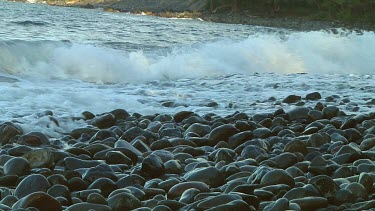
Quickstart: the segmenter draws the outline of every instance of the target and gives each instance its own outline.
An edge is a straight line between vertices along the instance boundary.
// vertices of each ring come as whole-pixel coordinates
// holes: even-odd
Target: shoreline
[[[375,24],[367,23],[351,23],[334,20],[321,20],[307,19],[306,17],[272,16],[264,16],[254,15],[249,12],[243,12],[233,13],[223,12],[213,13],[206,11],[181,11],[183,12],[165,11],[164,12],[156,11],[125,10],[115,7],[102,4],[75,4],[71,5],[47,4],[51,6],[72,7],[76,7],[86,9],[101,9],[106,12],[115,12],[135,14],[144,14],[149,16],[153,16],[165,18],[178,18],[199,19],[208,22],[228,24],[238,24],[259,26],[277,28],[289,29],[299,31],[306,31],[329,30],[340,28],[356,31],[371,31],[375,32]]]

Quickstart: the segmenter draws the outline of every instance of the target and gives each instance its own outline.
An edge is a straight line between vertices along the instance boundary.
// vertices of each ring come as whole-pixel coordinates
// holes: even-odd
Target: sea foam
[[[314,32],[296,32],[285,35],[260,33],[252,35],[243,40],[223,40],[207,43],[173,48],[167,52],[145,52],[141,50],[129,52],[111,49],[106,47],[88,45],[66,42],[44,41],[23,41],[19,40],[0,42],[0,70],[9,74],[20,76],[27,76],[79,80],[100,83],[112,83],[135,82],[153,80],[171,80],[183,78],[197,78],[236,73],[249,74],[269,72],[280,73],[310,73],[371,74],[375,73],[375,33],[371,32],[364,32],[360,33],[343,31],[336,33],[324,31],[316,31]]]

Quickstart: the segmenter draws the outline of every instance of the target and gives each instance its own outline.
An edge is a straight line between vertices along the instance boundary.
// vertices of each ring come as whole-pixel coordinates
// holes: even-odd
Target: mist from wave
[[[238,41],[226,39],[218,41],[173,48],[172,50],[146,53],[141,50],[128,52],[110,48],[66,42],[46,41],[23,41],[17,40],[0,42],[0,70],[12,75],[65,79],[75,79],[89,82],[104,83],[113,83],[134,82],[154,80],[172,80],[182,78],[196,78],[226,74],[237,73],[248,74],[268,72],[281,73],[309,73],[352,74],[375,74],[375,61],[373,57],[375,53],[375,32],[363,32],[359,34],[355,32],[341,31],[337,33],[322,31],[315,32],[297,32],[286,35],[259,33],[250,36],[246,39]]]

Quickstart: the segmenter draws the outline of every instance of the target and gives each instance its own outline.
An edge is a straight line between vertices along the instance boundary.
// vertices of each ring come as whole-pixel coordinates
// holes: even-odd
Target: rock
[[[31,168],[52,168],[54,165],[54,155],[51,151],[50,149],[38,149],[29,152],[23,155],[24,158],[27,159],[30,164]]]
[[[11,187],[16,186],[17,182],[18,184],[19,177],[15,175],[3,175],[5,176],[0,176],[0,186],[3,187]]]
[[[309,118],[314,121],[318,120],[323,119],[324,115],[325,114],[321,111],[315,110],[310,110],[308,114]]]
[[[165,172],[165,167],[160,157],[152,154],[148,156],[142,161],[141,174],[142,175],[146,177],[154,178],[162,176]]]
[[[350,191],[354,194],[356,198],[360,198],[364,200],[366,200],[368,199],[368,195],[367,191],[363,185],[359,183],[355,182],[353,183],[351,183],[347,186],[344,188]]]
[[[14,137],[18,135],[22,135],[23,132],[21,128],[12,123],[8,122],[7,122],[0,124],[0,145],[4,145],[8,143]]]
[[[99,129],[103,129],[111,127],[115,125],[116,121],[115,116],[112,114],[108,113],[100,116],[96,116],[95,118],[89,121],[89,124],[98,127]]]
[[[28,174],[30,171],[30,165],[28,161],[26,159],[18,157],[16,157],[9,160],[4,164],[4,168],[3,169],[5,174],[8,175],[13,175],[22,176]]]
[[[26,177],[20,182],[15,190],[15,191],[14,195],[18,197],[18,198],[22,198],[28,195],[29,194],[40,191],[45,192],[50,188],[50,184],[49,184],[47,179],[42,175],[38,174],[33,174]]]
[[[93,189],[99,189],[101,193],[104,197],[108,197],[109,194],[117,188],[115,183],[111,180],[107,178],[99,178],[89,185],[88,190]]]
[[[318,100],[322,98],[320,93],[318,92],[314,92],[307,94],[306,97],[307,100]]]
[[[114,116],[116,120],[124,120],[130,116],[130,115],[126,110],[122,109],[116,109],[110,112],[108,113],[110,113]]]
[[[65,210],[74,211],[82,211],[87,210],[87,211],[91,210],[100,211],[110,211],[112,210],[109,206],[100,204],[89,203],[85,202],[81,202],[72,205],[66,208],[68,209]]]
[[[198,134],[201,138],[202,137],[209,133],[210,133],[211,129],[210,126],[199,123],[195,123],[190,126],[189,127],[185,132],[185,134],[190,133],[190,132]]]
[[[284,169],[285,169],[293,165],[298,162],[298,159],[296,155],[292,153],[288,152],[285,152],[273,158],[272,160],[276,162],[279,168]]]
[[[110,151],[106,153],[105,158],[107,164],[125,164],[129,166],[131,166],[133,162],[132,161],[131,159],[126,156],[122,153],[117,151]]]
[[[375,144],[375,137],[371,138],[368,138],[363,140],[360,145],[360,149],[363,150],[371,150],[369,149],[374,148]]]
[[[310,197],[320,196],[319,192],[316,190],[317,191],[313,191],[307,188],[301,187],[296,187],[298,188],[294,188],[288,191],[283,197],[289,200],[291,200],[299,198]]]
[[[101,194],[97,193],[91,193],[87,198],[86,202],[89,203],[100,204],[104,205],[108,205],[107,201],[106,200]]]
[[[229,138],[228,141],[229,146],[233,149],[237,147],[247,141],[253,139],[253,133],[250,131],[243,131],[245,132],[241,132],[234,135]]]
[[[253,133],[254,138],[259,138],[264,139],[270,137],[272,134],[271,130],[267,128],[258,128],[254,130]]]
[[[287,143],[284,148],[284,152],[289,152],[293,153],[298,152],[304,155],[306,155],[308,152],[307,148],[305,143],[299,140],[295,139]]]
[[[326,198],[320,197],[303,197],[305,198],[294,199],[289,202],[294,203],[295,203],[299,205],[301,209],[301,210],[305,210],[309,211],[309,210],[313,211],[318,209],[321,208],[326,208],[328,205],[328,201]]]
[[[288,200],[284,198],[281,198],[276,201],[272,202],[266,206],[263,210],[266,211],[272,211],[283,210],[287,210],[289,207],[289,202]]]
[[[197,206],[198,209],[206,210],[220,205],[228,203],[232,201],[242,199],[240,196],[233,194],[223,194],[209,198],[206,199],[199,203]]]
[[[316,134],[312,134],[308,139],[307,142],[307,146],[312,147],[319,147],[327,143],[327,141],[324,137],[324,136],[318,133],[314,133]]]
[[[12,195],[7,195],[9,196],[5,196],[0,202],[1,205],[5,205],[9,207],[12,207],[14,203],[15,204],[18,200],[18,198]]]
[[[64,162],[67,169],[71,170],[75,170],[81,168],[89,168],[97,166],[104,163],[104,162],[99,161],[95,160],[84,160],[72,157],[68,157],[64,159]]]
[[[330,119],[337,116],[339,112],[339,108],[338,108],[335,106],[328,106],[326,107],[322,110],[325,118]]]
[[[170,189],[168,193],[168,198],[174,199],[180,196],[187,190],[193,188],[197,189],[201,192],[208,192],[209,190],[209,186],[202,182],[193,181],[189,182],[185,182],[179,183],[175,185],[171,188]]]
[[[165,172],[168,174],[179,174],[183,172],[183,169],[179,161],[175,160],[170,160],[168,161],[164,164],[165,168]]]
[[[69,190],[66,186],[58,184],[54,185],[52,187],[48,189],[47,194],[55,198],[60,196],[63,197],[69,201],[71,201],[70,191]]]
[[[319,175],[310,179],[308,183],[314,185],[325,198],[333,199],[335,192],[337,192],[339,189],[338,185],[329,177],[325,175]]]
[[[224,204],[208,209],[207,211],[220,211],[235,210],[248,211],[252,210],[246,202],[242,200],[235,200],[228,203]]]
[[[243,149],[241,153],[241,157],[245,159],[249,158],[253,158],[253,159],[257,158],[257,157],[262,155],[263,156],[267,156],[267,154],[265,150],[257,146],[253,145],[249,145],[244,148]]]
[[[221,172],[215,167],[201,167],[203,168],[198,168],[193,170],[189,172],[184,175],[184,179],[187,181],[196,181],[203,182],[211,187],[217,187],[223,185],[224,181],[224,178]]]
[[[291,122],[292,121],[300,119],[308,119],[309,117],[309,113],[311,109],[304,107],[298,107],[293,109],[288,112],[287,111],[288,118]]]
[[[108,164],[101,164],[97,166],[89,169],[83,174],[82,179],[89,182],[92,182],[100,178],[106,178],[110,179],[114,181],[117,181],[117,177],[112,168],[107,165]]]
[[[290,95],[288,96],[281,102],[290,104],[292,103],[295,103],[301,100],[301,97],[296,95]]]
[[[346,189],[341,189],[334,193],[333,201],[333,205],[334,204],[338,206],[345,203],[354,203],[356,200],[356,198],[354,194],[350,191]]]
[[[179,200],[180,202],[184,203],[189,204],[195,201],[194,200],[194,199],[196,195],[200,193],[201,192],[197,189],[195,188],[191,188],[184,191]]]
[[[270,171],[263,176],[260,182],[261,185],[266,186],[282,184],[285,184],[289,186],[290,187],[294,187],[295,185],[294,179],[289,175],[286,171],[278,169],[276,169]]]
[[[120,193],[110,197],[107,201],[110,208],[114,211],[131,210],[141,207],[141,203],[137,198],[132,195],[128,193],[123,192],[121,193]]]
[[[213,145],[221,141],[228,141],[229,137],[241,131],[237,130],[234,126],[229,124],[225,124],[217,127],[211,131],[208,138],[214,143]]]
[[[176,113],[173,117],[173,118],[177,123],[181,122],[185,119],[193,115],[194,113],[195,112],[187,111],[183,111]]]
[[[43,192],[37,191],[39,192],[34,192],[22,198],[17,202],[13,205],[12,209],[24,209],[33,207],[38,209],[40,211],[47,211],[54,210],[58,211],[63,209],[62,208],[59,202],[55,199],[49,195]]]

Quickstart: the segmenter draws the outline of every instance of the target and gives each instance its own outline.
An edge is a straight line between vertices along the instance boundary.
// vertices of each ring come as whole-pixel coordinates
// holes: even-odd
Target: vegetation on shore
[[[228,12],[237,13],[243,11],[248,11],[255,15],[262,15],[278,17],[302,17],[311,19],[328,20],[339,20],[349,22],[375,22],[375,0],[210,0],[208,8],[211,12]]]

